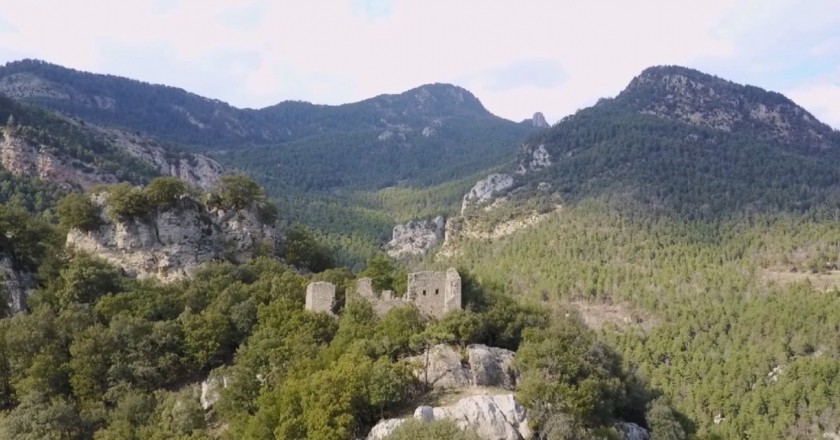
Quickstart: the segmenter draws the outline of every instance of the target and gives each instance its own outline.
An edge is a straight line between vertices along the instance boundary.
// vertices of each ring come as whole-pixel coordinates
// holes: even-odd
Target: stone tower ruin
[[[305,304],[305,308],[307,311],[318,312],[323,312],[333,314],[333,309],[335,301],[336,286],[334,284],[327,282],[313,282],[308,284],[306,291]]]
[[[450,311],[462,309],[462,288],[460,275],[455,269],[451,268],[444,272],[427,271],[410,273],[407,280],[407,292],[401,297],[396,296],[392,291],[388,290],[378,293],[374,292],[371,278],[362,278],[356,281],[355,295],[369,302],[378,315],[383,315],[393,308],[413,304],[425,315],[435,318],[440,318]],[[335,286],[327,282],[312,282],[307,286],[306,295],[306,310],[316,312],[323,312],[332,313],[335,301]]]

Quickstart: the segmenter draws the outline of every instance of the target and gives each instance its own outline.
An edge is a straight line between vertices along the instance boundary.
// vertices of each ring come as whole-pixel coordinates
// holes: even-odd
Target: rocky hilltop
[[[120,218],[113,213],[109,205],[107,192],[98,192],[90,198],[98,214],[98,226],[89,230],[74,228],[67,234],[67,247],[94,254],[123,269],[126,273],[139,278],[154,278],[166,282],[189,277],[201,263],[216,260],[226,260],[242,263],[259,254],[272,254],[279,245],[279,237],[273,225],[267,224],[261,217],[259,209],[254,203],[242,209],[223,210],[219,208],[209,207],[189,196],[184,196],[172,205],[137,218]]]
[[[764,138],[812,148],[829,148],[835,145],[836,135],[829,126],[819,121],[807,111],[783,95],[751,86],[740,85],[727,80],[691,69],[677,66],[655,66],[645,70],[631,81],[625,90],[615,99],[639,112],[729,132],[746,132]]]

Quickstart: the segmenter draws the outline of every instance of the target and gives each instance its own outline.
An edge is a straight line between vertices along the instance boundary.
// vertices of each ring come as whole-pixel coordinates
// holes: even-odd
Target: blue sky
[[[553,122],[606,96],[613,96],[646,66],[661,64],[686,65],[742,83],[747,83],[784,93],[832,126],[840,128],[840,3],[836,0],[706,0],[702,2],[673,0],[512,1],[460,0],[325,0],[296,1],[246,0],[87,0],[79,3],[62,0],[0,0],[0,63],[23,58],[37,58],[83,70],[120,75],[179,87],[241,107],[264,107],[290,98],[328,104],[351,102],[384,93],[398,93],[425,83],[448,82],[468,88],[495,114],[519,121],[540,110]]]

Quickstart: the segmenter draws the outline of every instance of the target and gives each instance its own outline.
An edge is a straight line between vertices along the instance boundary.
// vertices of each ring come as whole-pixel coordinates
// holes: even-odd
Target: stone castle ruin
[[[437,272],[427,271],[408,274],[407,292],[401,297],[395,295],[393,291],[387,290],[379,293],[375,292],[370,278],[363,278],[356,281],[355,295],[369,302],[378,315],[383,315],[392,308],[413,304],[425,315],[439,319],[451,310],[458,310],[462,309],[461,286],[461,277],[455,269],[451,268],[444,272]],[[335,300],[335,286],[326,282],[313,282],[308,285],[306,293],[306,310],[310,311],[332,313]]]
[[[320,281],[322,282],[312,282],[307,285],[305,300],[305,310],[312,311],[325,312],[333,315],[333,310],[335,303],[336,286],[332,283]]]

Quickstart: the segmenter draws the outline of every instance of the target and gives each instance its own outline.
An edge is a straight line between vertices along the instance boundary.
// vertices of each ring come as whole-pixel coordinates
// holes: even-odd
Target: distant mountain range
[[[34,104],[86,122],[151,136],[168,145],[176,145],[196,152],[213,154],[223,163],[254,175],[272,192],[378,188],[397,185],[428,185],[466,176],[511,161],[516,143],[542,123],[538,119],[516,123],[494,116],[486,110],[475,96],[460,87],[443,84],[425,85],[398,95],[383,95],[356,103],[334,106],[317,105],[304,102],[284,102],[258,110],[237,108],[172,87],[154,85],[115,76],[86,73],[39,61],[25,60],[0,66],[0,93],[19,101]]]

